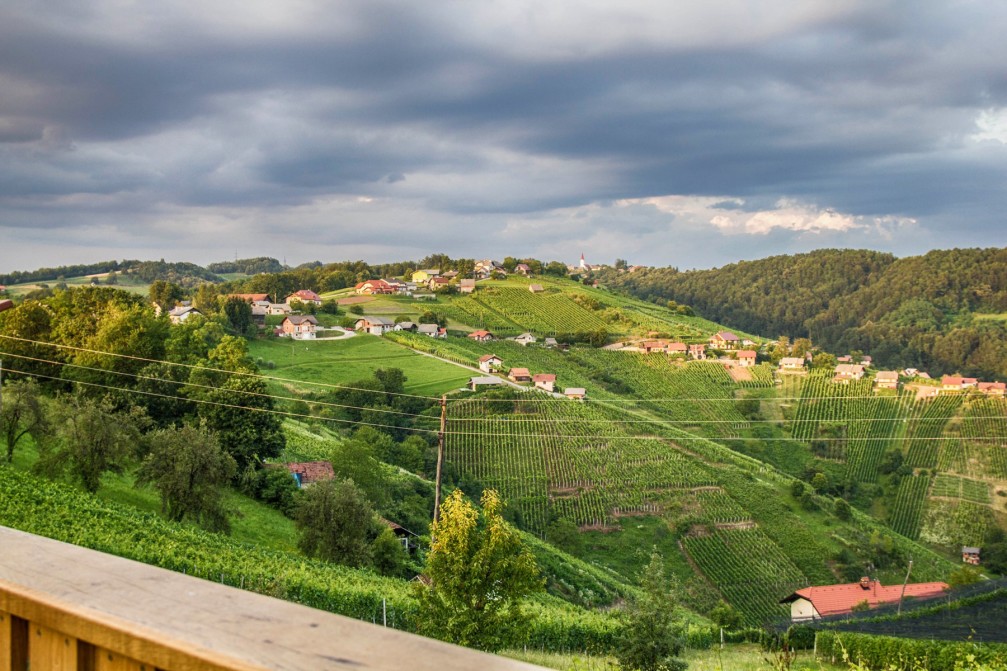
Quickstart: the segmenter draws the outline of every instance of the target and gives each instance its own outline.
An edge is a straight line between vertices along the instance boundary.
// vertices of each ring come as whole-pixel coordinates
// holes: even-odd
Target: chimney
[[[865,576],[861,578],[859,583],[860,587],[864,590],[869,590],[871,586],[871,581],[869,577]]]

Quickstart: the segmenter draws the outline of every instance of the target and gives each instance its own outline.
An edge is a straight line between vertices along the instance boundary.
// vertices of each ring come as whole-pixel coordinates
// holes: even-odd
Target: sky
[[[904,256],[947,247],[1007,247],[1007,3],[965,0],[892,2],[848,0],[663,2],[648,0],[328,0],[157,0],[5,0],[0,6],[0,272],[122,258],[209,262],[268,255],[294,265],[309,261],[419,259],[433,252],[468,258],[516,256],[575,262],[583,252],[589,262],[706,268],[742,260],[827,247],[873,248]]]

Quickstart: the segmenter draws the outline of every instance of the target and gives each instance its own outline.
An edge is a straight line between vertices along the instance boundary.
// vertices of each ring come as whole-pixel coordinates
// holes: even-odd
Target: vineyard
[[[923,512],[930,483],[930,478],[923,476],[903,477],[899,484],[899,488],[893,506],[893,513],[889,521],[892,528],[899,533],[909,538],[918,539]]]
[[[713,478],[706,468],[671,442],[652,435],[637,435],[624,425],[611,422],[619,417],[602,405],[513,400],[512,412],[500,415],[492,400],[474,400],[452,404],[446,442],[446,457],[464,473],[486,486],[498,489],[511,506],[519,509],[523,523],[537,533],[543,533],[553,515],[574,521],[579,526],[605,527],[619,516],[659,512],[674,491],[713,484]]]
[[[409,631],[414,629],[417,606],[408,583],[304,557],[240,544],[224,536],[169,522],[157,516],[111,505],[66,484],[41,480],[8,468],[0,468],[0,524],[13,528],[295,602],[367,621],[380,621],[384,601],[390,626]],[[618,629],[618,623],[609,616],[580,609],[544,595],[529,607],[537,616],[530,625],[528,644],[554,650],[565,649],[608,648]]]
[[[794,590],[808,585],[808,579],[776,544],[758,528],[742,530],[724,530],[687,536],[682,542],[690,556],[708,578],[714,582],[730,603],[742,612],[747,624],[757,626],[787,615],[788,609],[778,604],[779,600]]]

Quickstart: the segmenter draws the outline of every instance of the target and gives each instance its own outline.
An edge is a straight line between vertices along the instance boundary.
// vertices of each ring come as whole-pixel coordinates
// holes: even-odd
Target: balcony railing
[[[537,667],[408,634],[33,535],[0,526],[0,671],[151,671],[321,669],[439,671],[451,669],[476,669],[480,671],[515,671]]]

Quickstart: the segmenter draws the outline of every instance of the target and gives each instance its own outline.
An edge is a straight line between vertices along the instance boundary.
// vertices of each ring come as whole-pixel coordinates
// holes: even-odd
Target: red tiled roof
[[[300,475],[300,485],[312,484],[321,481],[334,479],[335,475],[331,463],[326,461],[314,461],[310,462],[293,462],[284,464],[284,467],[293,475]]]
[[[298,290],[298,291],[288,296],[289,299],[291,296],[296,297],[302,300],[313,301],[321,301],[321,298],[314,292],[310,290]]]
[[[808,587],[795,592],[780,602],[787,603],[802,598],[809,600],[819,614],[823,617],[851,612],[853,607],[865,601],[873,608],[881,604],[897,602],[902,592],[902,585],[882,586],[879,581],[872,581],[866,590],[858,583]],[[905,597],[931,597],[940,595],[948,588],[948,584],[941,582],[906,584],[905,589]]]
[[[491,333],[487,331],[483,330],[479,330],[468,333],[468,337],[473,338],[483,338],[487,336],[491,335]]]
[[[556,378],[556,374],[537,374],[533,376],[533,382],[555,382]]]
[[[494,359],[501,360],[499,357],[493,354],[488,354],[479,358],[478,360],[480,363],[488,361]]]
[[[946,375],[942,377],[941,382],[942,386],[959,386],[963,384],[966,378],[954,376],[948,376]]]
[[[510,377],[518,377],[520,376],[525,377],[530,377],[531,375],[529,369],[525,368],[512,368],[510,371]]]
[[[739,359],[744,358],[749,358],[753,359],[757,356],[755,351],[751,350],[741,350],[737,352],[737,356]]]

